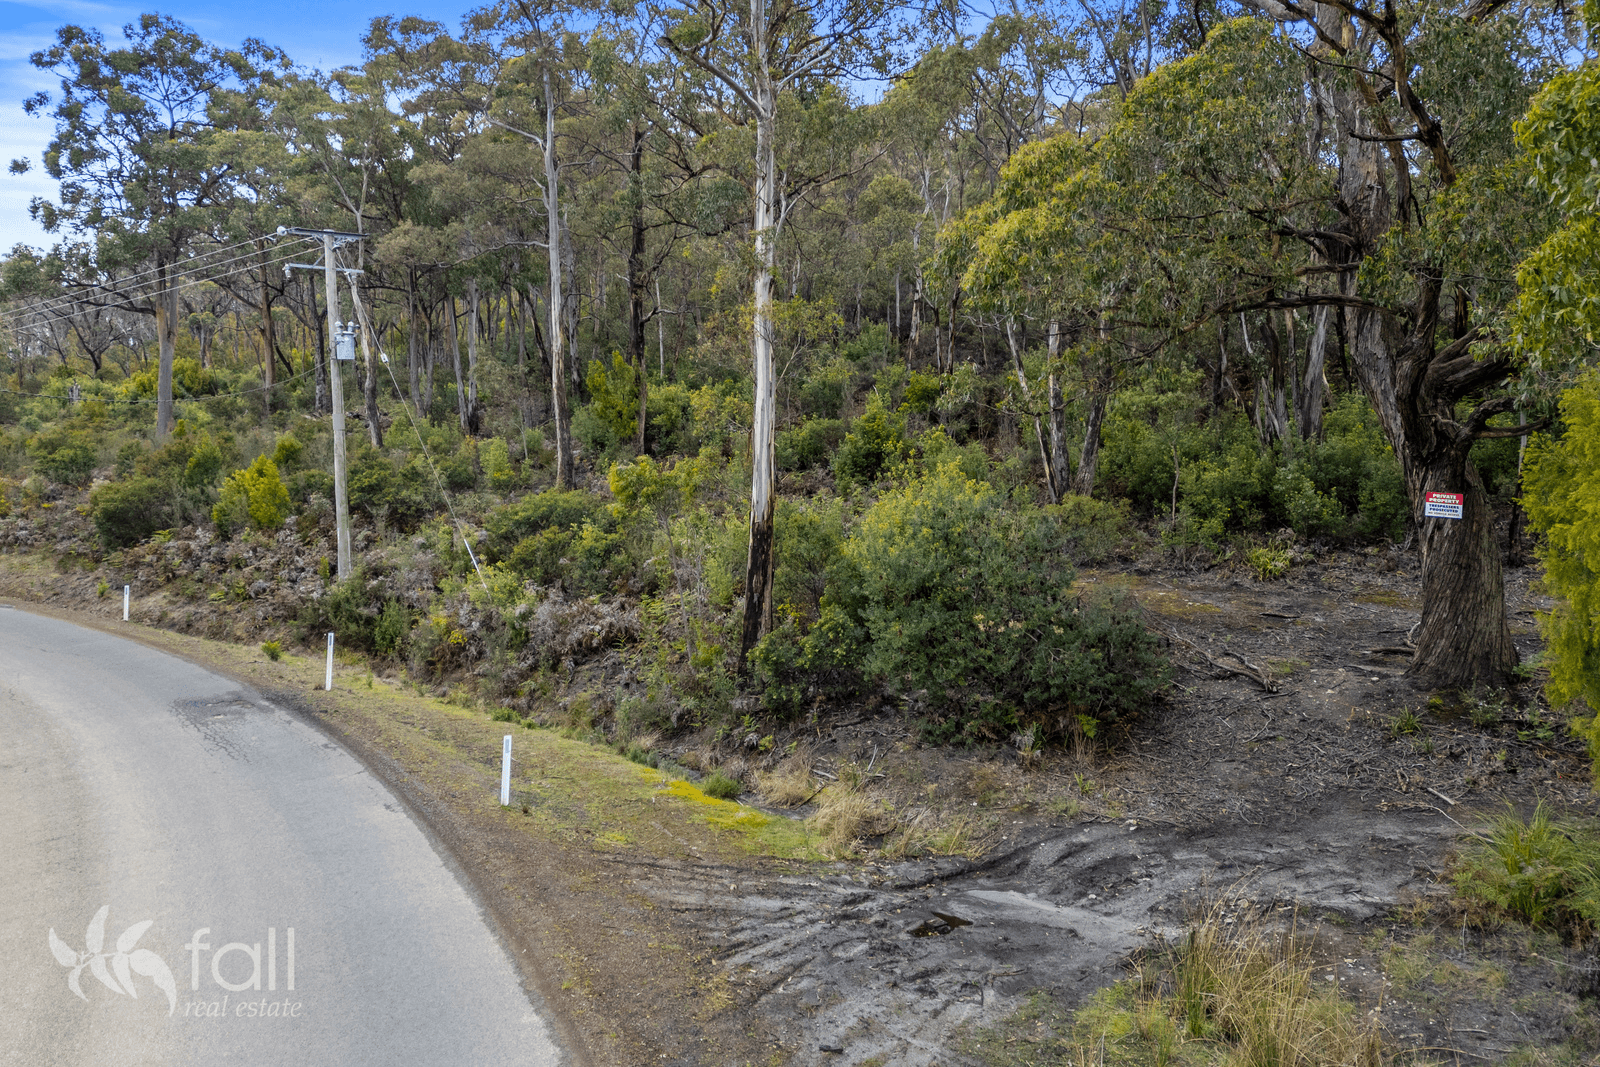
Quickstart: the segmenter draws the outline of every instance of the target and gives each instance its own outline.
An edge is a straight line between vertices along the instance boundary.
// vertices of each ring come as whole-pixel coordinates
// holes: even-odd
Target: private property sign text
[[[1425,497],[1425,517],[1459,519],[1463,517],[1464,493],[1428,492]]]

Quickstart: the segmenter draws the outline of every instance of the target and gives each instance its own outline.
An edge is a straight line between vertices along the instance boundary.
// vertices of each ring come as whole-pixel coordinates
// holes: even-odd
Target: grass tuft
[[[1379,1067],[1384,1058],[1378,1026],[1318,975],[1310,944],[1292,920],[1287,930],[1268,924],[1258,913],[1217,905],[1201,917],[1179,941],[1144,958],[1134,978],[1095,992],[1084,1006],[1071,1013],[1055,1010],[1047,997],[1037,996],[997,1028],[980,1032],[966,1048],[986,1064],[1019,1067],[1025,1063],[1088,1065],[1236,1065],[1248,1067]]]
[[[757,787],[763,798],[773,805],[786,808],[805,804],[817,794],[818,784],[813,776],[811,759],[807,755],[798,754],[786,760],[771,772],[757,774]]]
[[[729,801],[735,800],[742,793],[742,788],[739,782],[718,770],[713,770],[704,780],[700,788],[706,795],[720,800]]]
[[[1533,925],[1561,929],[1586,938],[1600,929],[1600,831],[1574,822],[1556,822],[1542,801],[1526,820],[1511,810],[1493,820],[1487,832],[1477,837],[1460,862],[1454,882],[1458,893]]]

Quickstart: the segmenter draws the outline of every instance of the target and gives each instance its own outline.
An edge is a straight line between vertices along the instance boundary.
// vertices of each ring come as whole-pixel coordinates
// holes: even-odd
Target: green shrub
[[[1066,494],[1058,505],[1046,509],[1046,514],[1056,521],[1068,556],[1075,563],[1098,563],[1110,558],[1127,540],[1131,528],[1127,505],[1119,501],[1106,501],[1076,494]]]
[[[376,652],[375,638],[380,612],[377,591],[369,588],[364,569],[360,565],[349,579],[332,583],[320,598],[303,601],[297,621],[304,631],[315,634],[333,631],[340,646],[366,652]]]
[[[387,601],[374,626],[373,641],[375,651],[380,655],[390,657],[397,656],[403,648],[404,641],[411,628],[411,615],[398,600],[392,598]]]
[[[845,510],[843,503],[836,499],[779,500],[775,520],[776,563],[773,586],[774,604],[779,611],[813,619],[817,617],[826,588],[830,566],[837,557],[844,538]],[[742,579],[744,560],[740,559]]]
[[[477,439],[464,436],[453,450],[442,451],[434,457],[440,475],[447,489],[452,492],[465,492],[477,488],[479,472]]]
[[[718,799],[731,801],[736,799],[743,790],[738,781],[724,774],[719,770],[713,770],[701,784],[701,790],[705,795]]]
[[[1008,507],[998,492],[947,467],[882,497],[863,517],[843,546],[818,623],[807,635],[803,655],[811,670],[837,669],[858,661],[865,675],[906,692],[924,692],[934,714],[928,733],[936,740],[968,742],[1005,736],[1019,725],[1038,725],[1044,737],[1063,737],[1084,723],[1116,722],[1144,707],[1165,682],[1166,664],[1132,608],[1117,594],[1080,595],[1071,590],[1074,574],[1065,554],[1059,516],[1035,509]]]
[[[609,368],[605,360],[597,359],[589,364],[585,380],[591,399],[588,409],[601,433],[590,433],[596,440],[587,443],[597,451],[606,451],[609,447],[631,445],[636,436],[638,413],[638,389],[636,369],[618,352],[612,352]]]
[[[277,440],[272,455],[272,460],[281,471],[292,470],[298,467],[302,459],[304,448],[304,444],[291,434],[285,434]]]
[[[247,525],[259,530],[272,530],[281,527],[290,513],[290,497],[275,464],[263,454],[247,468],[233,473],[224,483],[217,502],[212,509],[212,519],[224,537]]]
[[[695,390],[690,397],[693,441],[699,446],[710,446],[729,454],[743,450],[749,434],[753,415],[753,405],[750,395],[752,385],[746,380],[710,384]]]
[[[574,538],[575,529],[566,527],[547,529],[519,541],[508,554],[501,557],[506,565],[518,576],[542,585],[553,584],[562,574],[562,563]]]
[[[840,352],[844,358],[856,364],[871,364],[896,356],[896,344],[889,337],[887,323],[870,323],[854,338],[844,343]]]
[[[1600,614],[1600,523],[1595,522],[1591,502],[1600,496],[1600,466],[1594,461],[1600,446],[1600,375],[1591,372],[1562,396],[1560,407],[1566,433],[1557,441],[1540,433],[1532,440],[1525,460],[1523,501],[1532,528],[1545,536],[1538,552],[1545,569],[1543,581],[1557,601],[1551,612],[1540,617],[1549,675],[1546,691],[1553,706],[1576,705],[1573,729],[1588,739],[1596,780],[1600,782],[1600,635],[1593,622]]]
[[[621,521],[628,522],[651,515],[662,517],[680,511],[692,501],[709,461],[704,462],[699,458],[681,459],[670,466],[658,463],[650,456],[640,456],[633,462],[613,464],[608,473],[608,486],[617,502],[611,513]]]
[[[215,485],[226,463],[219,443],[203,432],[197,435],[192,449],[185,464],[181,482],[186,488],[199,489]]]
[[[822,680],[810,660],[803,630],[793,616],[784,618],[759,640],[749,653],[749,668],[765,709],[784,717],[792,717],[802,711]]]
[[[917,437],[915,444],[924,472],[933,471],[941,467],[954,464],[967,478],[977,481],[987,480],[992,467],[982,447],[976,443],[961,445],[952,440],[942,427],[932,427]]]
[[[413,529],[432,514],[439,500],[431,474],[426,468],[426,461],[418,456],[398,470],[390,459],[372,449],[365,449],[354,455],[349,469],[347,488],[351,511],[375,522],[381,520],[407,530]]]
[[[856,371],[849,359],[835,358],[816,367],[808,374],[798,390],[801,409],[813,417],[825,420],[836,420],[841,413],[845,399],[849,395]]]
[[[1249,550],[1247,557],[1250,566],[1260,581],[1276,580],[1287,574],[1291,564],[1290,554],[1286,549],[1275,547],[1257,547]]]
[[[1527,820],[1510,811],[1494,820],[1487,834],[1475,837],[1458,867],[1455,882],[1458,893],[1489,904],[1535,926],[1546,925],[1567,929],[1585,937],[1600,928],[1600,836],[1592,826],[1557,825],[1541,800]]]
[[[280,642],[273,640],[265,641],[261,646],[261,651],[271,660],[275,662],[281,660],[282,650]]]
[[[776,436],[775,457],[778,469],[786,471],[803,471],[826,465],[845,437],[844,423],[836,418],[808,419],[795,427],[778,432]]]
[[[647,414],[646,447],[648,452],[657,456],[692,453],[697,448],[693,440],[693,416],[690,391],[686,386],[676,383],[652,383],[647,396]]]
[[[88,432],[59,426],[54,426],[28,439],[26,443],[27,452],[33,458],[35,470],[57,483],[75,486],[85,485],[91,479],[97,459],[96,449]]]
[[[215,370],[203,367],[196,358],[178,357],[173,360],[172,377],[174,397],[195,397],[211,395],[219,391],[224,384]],[[133,395],[153,398],[157,395],[159,367],[152,365],[129,376],[126,386]]]
[[[498,492],[505,492],[514,487],[517,481],[516,474],[511,462],[509,446],[503,438],[490,438],[482,443],[479,452],[480,463],[491,488]]]
[[[615,716],[618,739],[628,743],[644,735],[668,731],[672,726],[671,715],[658,700],[648,697],[625,697],[619,702]]]
[[[1203,543],[1214,544],[1228,534],[1261,529],[1272,513],[1272,491],[1277,470],[1274,455],[1265,451],[1250,437],[1232,435],[1217,442],[1218,448],[1185,464],[1179,475],[1181,509],[1190,519],[1194,533]]]
[[[1337,500],[1345,512],[1356,516],[1355,532],[1364,537],[1384,536],[1394,540],[1402,537],[1410,510],[1398,462],[1382,433],[1375,413],[1363,395],[1353,392],[1339,397],[1325,416],[1323,441],[1304,443],[1305,470],[1318,491]]]
[[[295,505],[304,507],[314,495],[319,495],[328,500],[332,500],[334,489],[334,481],[330,472],[319,469],[308,469],[294,472],[288,483],[291,500]]]
[[[486,556],[492,563],[505,559],[528,538],[537,536],[551,530],[562,531],[573,529],[601,515],[606,507],[601,497],[583,490],[551,490],[529,495],[490,514],[484,522],[489,535]]]
[[[95,488],[90,495],[91,516],[102,543],[109,549],[121,548],[140,542],[160,530],[172,527],[176,521],[176,511],[172,487],[158,478],[146,476],[135,476],[125,481],[109,483]]]
[[[943,382],[938,375],[913,371],[908,379],[899,409],[925,416],[931,414],[943,391]]]
[[[841,492],[856,486],[870,485],[904,456],[907,448],[904,436],[904,418],[888,412],[881,397],[876,392],[869,397],[865,413],[854,421],[833,457],[832,469]]]

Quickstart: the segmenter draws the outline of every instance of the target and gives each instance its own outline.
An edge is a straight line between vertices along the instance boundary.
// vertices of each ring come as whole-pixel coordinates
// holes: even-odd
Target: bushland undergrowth
[[[730,375],[709,339],[647,393],[646,454],[633,454],[638,371],[618,359],[590,363],[573,427],[581,449],[578,485],[553,489],[553,451],[526,418],[511,349],[486,344],[480,370],[486,410],[473,435],[456,426],[453,385],[445,383],[414,428],[397,397],[381,448],[355,423],[349,437],[349,495],[359,550],[355,576],[341,583],[332,575],[332,436],[304,377],[280,388],[270,417],[240,396],[252,373],[178,359],[182,419],[169,439],[153,441],[145,428],[146,372],[95,377],[58,370],[21,383],[39,391],[77,384],[80,402],[0,394],[0,542],[34,548],[55,507],[77,507],[94,532],[70,549],[114,570],[143,573],[184,599],[251,606],[276,639],[314,641],[329,630],[376,665],[518,720],[530,717],[607,742],[644,763],[668,739],[696,730],[771,769],[776,737],[842,705],[897,708],[926,744],[1003,744],[1023,752],[1106,743],[1161,696],[1168,678],[1165,652],[1134,599],[1111,583],[1078,584],[1075,567],[1161,550],[1192,565],[1221,564],[1272,582],[1315,545],[1403,537],[1406,509],[1397,466],[1358,392],[1335,393],[1318,438],[1266,441],[1244,415],[1202,400],[1194,375],[1154,368],[1111,398],[1094,492],[1050,501],[1015,383],[970,363],[945,376],[907,370],[880,325],[830,336],[795,361],[777,453],[784,475],[778,507],[774,626],[736,673],[747,533],[749,383]],[[1511,492],[1516,454],[1501,440],[1477,447],[1490,487]],[[873,820],[841,816],[841,849]],[[580,670],[602,672],[602,687],[573,686]]]

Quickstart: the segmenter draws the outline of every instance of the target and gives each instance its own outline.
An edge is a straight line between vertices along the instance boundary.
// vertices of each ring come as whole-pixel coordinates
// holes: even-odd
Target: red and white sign
[[[1464,494],[1439,492],[1428,492],[1425,496],[1425,517],[1461,519],[1463,515]]]

